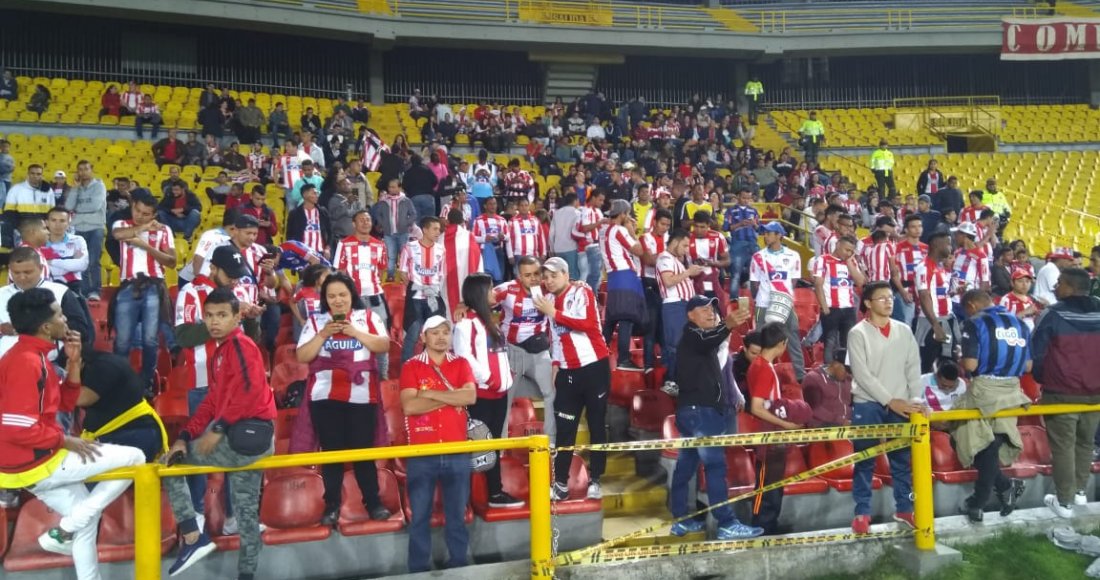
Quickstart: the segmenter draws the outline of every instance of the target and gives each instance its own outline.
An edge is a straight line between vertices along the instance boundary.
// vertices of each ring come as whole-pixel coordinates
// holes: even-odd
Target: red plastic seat
[[[361,493],[352,471],[346,471],[344,475],[342,501],[338,527],[340,533],[345,536],[353,536],[397,532],[404,528],[405,523],[397,477],[393,472],[387,469],[378,469],[379,494],[382,503],[392,514],[388,520],[382,521],[372,520],[364,507]]]
[[[179,365],[172,368],[169,377],[169,391],[173,391],[186,392],[196,387],[196,369],[191,363]]]
[[[815,494],[826,493],[829,487],[827,481],[814,477],[806,480],[789,484],[784,487],[784,493],[790,495]],[[785,468],[784,477],[792,477],[808,470],[805,459],[804,449],[796,445],[788,445],[787,450],[787,459]]]
[[[676,418],[674,414],[669,414],[664,419],[662,423],[661,436],[664,439],[673,439],[680,438],[681,436],[676,425]],[[661,456],[665,458],[674,459],[678,458],[678,449],[666,448],[661,450]]]
[[[7,511],[0,508],[0,559],[2,559],[6,553],[8,548],[9,542]]]
[[[520,424],[510,428],[509,437],[526,437],[544,433],[544,425],[542,421],[532,421]],[[507,449],[503,454],[515,458],[523,464],[526,464],[529,453],[528,448]]]
[[[260,506],[260,520],[269,527],[263,534],[264,544],[274,545],[324,540],[330,536],[332,528],[320,526],[320,520],[324,513],[323,482],[320,475],[313,471],[284,472],[267,480]]]
[[[529,519],[530,515],[529,503],[517,508],[493,508],[488,505],[488,490],[484,473],[477,473],[473,475],[471,491],[471,501],[475,515],[487,522],[492,522]],[[504,491],[516,498],[528,502],[530,493],[528,471],[521,461],[514,457],[506,456],[501,459],[501,480]]]
[[[937,481],[952,484],[976,481],[978,472],[974,469],[967,469],[962,466],[951,444],[950,436],[946,432],[932,431],[931,436],[933,478]]]
[[[1018,463],[1030,465],[1036,468],[1039,474],[1049,475],[1053,474],[1052,459],[1052,454],[1045,428],[1033,425],[1020,425],[1018,427],[1023,444],[1023,449],[1018,459]]]
[[[892,477],[889,466],[889,462],[886,454],[881,454],[876,457],[875,467],[873,472],[875,477],[882,479],[885,484],[890,485],[892,484]]]
[[[573,455],[568,485],[569,493],[569,500],[554,502],[552,506],[552,512],[561,515],[596,512],[602,510],[602,501],[586,499],[587,489],[590,482],[586,464],[579,456]]]
[[[225,509],[226,494],[224,473],[215,473],[209,475],[207,479],[207,486],[204,501],[206,523],[205,527],[220,551],[226,551],[239,550],[239,535],[227,536],[220,535],[226,518]]]
[[[611,373],[611,386],[609,398],[609,403],[617,406],[630,408],[634,394],[645,389],[645,373],[634,371],[619,371],[613,367]]]
[[[402,328],[403,324],[404,309],[406,286],[400,283],[391,282],[382,285],[390,315],[390,328]]]
[[[275,425],[275,436],[276,440],[289,439],[291,435],[299,410],[298,408],[278,409]]]
[[[630,415],[630,423],[632,427],[643,431],[656,432],[662,430],[662,424],[667,416],[675,413],[675,401],[667,394],[658,390],[645,390],[634,393]]]
[[[726,479],[732,491],[736,489],[738,493],[743,493],[746,488],[751,489],[755,488],[756,475],[753,451],[747,447],[735,446],[726,448],[727,475]],[[701,475],[700,480],[700,489],[705,491],[705,480]]]
[[[292,383],[299,380],[306,380],[309,375],[309,366],[295,362],[284,362],[276,365],[271,374],[270,383],[275,395],[276,400],[280,400],[284,399],[289,386]]]
[[[854,453],[854,448],[851,441],[843,440],[839,441],[818,442],[809,444],[807,450],[810,467],[816,467]],[[854,474],[854,465],[849,465],[828,472],[820,476],[824,480],[834,489],[843,492],[849,492],[852,488],[852,478]],[[882,485],[882,480],[872,476],[872,489],[879,489]]]
[[[787,362],[774,365],[775,369],[780,382],[782,396],[787,399],[802,399],[802,390],[801,385],[798,381],[792,363]]]
[[[298,364],[295,354],[296,352],[296,344],[283,344],[276,347],[274,358],[276,365],[286,362]]]
[[[1029,397],[1033,403],[1037,403],[1041,397],[1042,387],[1034,378],[1031,373],[1027,373],[1022,376],[1020,381],[1021,387],[1025,395]],[[1022,419],[1026,417],[1021,417]]]
[[[97,549],[99,562],[113,562],[128,561],[134,559],[134,512],[133,489],[131,488],[103,511],[98,534]],[[161,554],[166,555],[176,543],[176,523],[166,494],[162,494],[161,511]]]
[[[381,394],[383,409],[387,411],[394,409],[400,410],[400,389],[398,380],[391,379],[389,380],[381,381],[379,389]]]
[[[23,505],[17,518],[11,544],[3,564],[6,571],[11,572],[38,570],[73,566],[73,558],[44,551],[38,544],[38,537],[49,529],[57,525],[60,520],[60,515],[52,511],[39,499],[33,498]]]
[[[534,406],[529,398],[518,397],[514,399],[508,415],[508,431],[511,435],[518,426],[537,420],[537,415]]]

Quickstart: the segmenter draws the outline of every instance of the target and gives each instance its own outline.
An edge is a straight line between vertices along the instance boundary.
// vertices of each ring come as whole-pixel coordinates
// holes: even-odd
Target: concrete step
[[[618,452],[608,455],[605,472],[605,477],[614,475],[627,477],[636,476],[636,466],[633,454],[625,452]]]
[[[605,517],[609,516],[632,515],[641,511],[652,510],[665,510],[667,498],[667,490],[664,486],[663,479],[659,480],[655,477],[645,478],[639,477],[632,474],[626,475],[605,474],[601,481],[603,492],[603,507]]]
[[[705,532],[694,533],[683,537],[677,537],[669,535],[669,527],[666,523],[671,517],[668,511],[662,508],[643,510],[627,515],[604,517],[603,536],[604,542],[636,531],[656,525],[662,526],[653,532],[618,544],[615,547],[623,547],[665,545],[703,541],[707,540]]]

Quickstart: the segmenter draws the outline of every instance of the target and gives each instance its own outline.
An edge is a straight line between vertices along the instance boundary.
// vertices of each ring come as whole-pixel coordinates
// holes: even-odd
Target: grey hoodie
[[[105,186],[99,178],[94,178],[84,185],[78,183],[73,186],[66,197],[65,204],[66,209],[74,212],[72,226],[75,232],[86,232],[96,230],[104,230],[106,226],[106,200],[107,194]]]

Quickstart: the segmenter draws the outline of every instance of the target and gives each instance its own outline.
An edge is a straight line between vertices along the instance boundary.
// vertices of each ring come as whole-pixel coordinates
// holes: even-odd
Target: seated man
[[[200,225],[202,204],[196,195],[185,187],[183,183],[178,182],[170,185],[169,190],[157,206],[157,220],[168,226],[175,234],[181,234],[189,243],[195,230]]]
[[[50,291],[59,305],[67,321],[69,328],[79,333],[84,344],[89,345],[94,341],[94,328],[85,305],[77,294],[65,285],[44,279],[42,258],[33,247],[19,247],[10,254],[9,265],[9,279],[11,283],[0,288],[0,334],[4,335],[0,340],[0,356],[15,344],[17,333],[8,314],[8,305],[14,296],[31,289],[42,288]]]
[[[28,489],[51,509],[62,516],[57,525],[49,529],[37,539],[45,551],[72,556],[78,578],[99,578],[96,538],[101,513],[130,486],[130,480],[114,480],[97,483],[90,492],[84,480],[114,469],[142,464],[146,458],[138,448],[91,442],[66,435],[57,421],[58,412],[72,412],[81,392],[80,336],[69,330],[60,306],[50,289],[32,288],[13,297],[7,305],[13,328],[19,335],[18,341],[0,361],[0,384],[4,384],[4,395],[0,399],[0,489]],[[59,340],[64,340],[69,363],[64,384],[47,357]]]
[[[808,427],[833,427],[849,425],[851,421],[852,389],[850,370],[847,365],[847,349],[839,348],[834,352],[833,358],[828,364],[819,366],[807,373],[802,382],[803,398],[813,411],[813,415],[808,423]]]
[[[146,461],[152,461],[167,450],[168,440],[161,420],[143,396],[143,385],[139,376],[130,365],[129,360],[114,354],[85,347],[75,361],[81,371],[78,376],[69,375],[70,382],[78,381],[81,386],[76,406],[85,409],[82,439],[138,448],[145,454]],[[68,364],[73,367],[74,361],[71,357]]]

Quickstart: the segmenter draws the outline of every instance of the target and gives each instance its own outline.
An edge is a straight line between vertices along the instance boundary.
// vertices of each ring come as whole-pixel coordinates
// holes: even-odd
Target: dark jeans
[[[611,377],[609,359],[605,358],[576,369],[559,369],[555,381],[556,396],[554,401],[557,445],[561,447],[574,446],[581,413],[585,413],[592,444],[606,443],[608,438],[606,416]],[[556,482],[567,486],[573,451],[558,451],[554,459],[554,474]],[[606,463],[606,452],[593,450],[590,454],[589,472],[591,481],[598,482],[604,472]]]
[[[369,448],[374,446],[377,412],[376,404],[360,404],[326,400],[310,401],[310,412],[322,451],[332,451]],[[360,489],[365,507],[370,510],[380,506],[377,472],[375,461],[360,461],[351,463]],[[341,504],[344,463],[331,463],[320,466],[324,483],[324,498],[327,511],[339,509]]]
[[[270,303],[260,318],[260,324],[262,343],[269,353],[274,353],[276,345],[277,336],[279,331],[282,310],[279,303]]]
[[[831,308],[829,314],[821,316],[824,345],[824,361],[831,361],[833,354],[837,348],[847,348],[848,334],[856,323],[856,313],[854,308]]]
[[[438,217],[439,213],[435,196],[428,194],[415,195],[410,198],[417,212],[417,223],[422,219],[426,217]]]
[[[143,138],[143,126],[147,123],[152,125],[151,139],[156,140],[157,138],[159,129],[162,123],[162,118],[158,115],[140,115],[135,117],[135,124],[136,134],[139,139]]]
[[[911,461],[911,452],[907,447],[887,453],[895,502],[895,513],[909,513],[913,512]],[[868,459],[855,464],[854,469],[852,495],[855,502],[855,516],[871,515],[872,479],[875,459]],[[898,423],[908,423],[908,419],[891,411],[886,407],[875,402],[859,402],[853,404],[852,425],[868,425]],[[854,451],[858,452],[879,444],[877,440],[853,440]]]
[[[292,136],[292,132],[290,126],[283,123],[270,125],[270,135],[275,147],[278,147],[279,143],[279,138],[281,135],[285,139],[290,139]]]
[[[187,240],[191,240],[194,231],[199,225],[201,221],[201,216],[200,212],[196,210],[192,210],[182,217],[179,217],[169,211],[163,210],[158,210],[158,220],[162,223],[168,225],[173,232],[182,234]]]
[[[626,320],[620,320],[616,321],[604,321],[603,335],[609,346],[614,333],[616,325],[618,325],[617,347],[617,359],[619,363],[630,360],[630,349],[633,330],[633,322]]]
[[[994,440],[984,449],[976,454],[973,461],[973,467],[979,471],[973,494],[968,500],[970,505],[980,510],[987,504],[993,491],[1003,492],[1011,487],[1011,481],[1002,473],[999,458],[999,448],[1009,440],[1005,434],[995,434]]]
[[[663,357],[665,352],[664,337],[661,327],[662,320],[661,316],[662,312],[660,291],[656,279],[642,278],[647,309],[650,315],[650,322],[643,336],[643,355],[644,367],[648,369],[656,368],[656,359],[655,346],[660,343]]]
[[[143,385],[148,386],[153,384],[157,361],[159,320],[160,316],[160,301],[158,289],[150,283],[139,293],[135,292],[134,285],[130,284],[119,290],[116,300],[114,326],[115,330],[114,353],[128,360],[133,338],[140,324],[142,335],[142,374]]]
[[[98,442],[139,448],[144,453],[147,462],[152,462],[161,451],[163,442],[160,430],[156,427],[141,427],[129,429],[121,429],[98,438]]]
[[[880,195],[887,195],[896,191],[893,172],[892,171],[876,170],[873,172]]]
[[[783,480],[786,462],[786,447],[782,445],[765,445],[756,448],[756,489]],[[771,535],[778,533],[778,524],[784,491],[783,487],[763,493],[755,498],[753,512],[753,525],[764,529],[766,534]]]
[[[670,509],[674,518],[682,518],[690,512],[688,504],[688,486],[694,479],[697,473],[699,462],[703,463],[706,480],[709,505],[713,506],[728,500],[728,493],[726,477],[727,467],[724,447],[703,447],[680,449],[672,477],[670,496]],[[721,435],[726,432],[727,418],[714,407],[688,405],[676,410],[676,425],[682,437],[704,437]],[[737,521],[731,504],[711,510],[720,528]]]
[[[105,243],[105,230],[101,229],[77,232],[86,242],[89,262],[88,267],[82,278],[83,295],[88,296],[92,293],[100,293],[102,285],[101,277],[102,267],[100,262]]]
[[[739,296],[739,292],[742,282],[742,273],[748,271],[750,262],[753,255],[759,250],[756,240],[750,241],[737,240],[731,243],[730,252],[731,263],[729,267],[730,278],[730,299],[735,300]]]
[[[473,406],[468,408],[470,416],[485,423],[493,437],[503,437],[505,425],[509,414],[508,396],[504,396],[498,399],[478,398]],[[503,491],[501,480],[500,462],[498,452],[498,460],[494,467],[485,472],[487,485],[490,496]]]
[[[685,301],[662,303],[662,328],[664,337],[662,347],[662,355],[666,368],[665,380],[676,381],[678,345],[682,337],[683,331],[687,322]]]
[[[454,454],[437,456],[412,457],[407,460],[407,481],[411,518],[408,528],[409,543],[407,560],[410,573],[429,571],[431,567],[431,535],[430,524],[435,490],[437,483],[441,486],[445,520],[445,538],[449,555],[447,567],[452,568],[468,565],[469,534],[465,524],[465,517],[470,491],[470,454]]]

